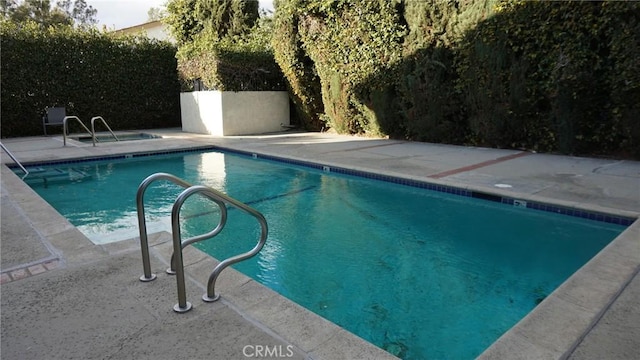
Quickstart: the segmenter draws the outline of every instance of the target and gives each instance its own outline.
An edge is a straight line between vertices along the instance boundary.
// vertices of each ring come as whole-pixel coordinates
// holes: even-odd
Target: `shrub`
[[[460,92],[467,111],[471,138],[477,144],[502,147],[521,147],[544,151],[556,151],[572,154],[593,154],[638,153],[635,123],[624,120],[638,115],[639,92],[638,69],[640,7],[638,3],[550,2],[502,2],[497,14],[469,30],[461,43],[458,67]]]
[[[299,21],[298,12],[299,0],[287,1],[275,0],[274,4],[276,8],[272,41],[274,52],[274,57],[285,78],[290,97],[295,106],[295,114],[302,127],[311,130],[322,130],[326,125],[323,119],[324,109],[322,99],[320,79],[318,75],[313,61],[301,47],[301,39],[298,30]]]
[[[202,82],[205,88],[223,91],[277,91],[286,89],[283,76],[274,59],[270,41],[272,25],[270,18],[263,18],[251,29],[244,34],[219,38],[217,33],[205,30],[194,37],[193,41],[183,44],[178,51],[178,65],[183,91],[194,90],[194,82]]]
[[[169,43],[134,37],[123,37],[95,30],[82,31],[68,27],[51,27],[44,29],[29,23],[20,25],[4,20],[0,25],[2,86],[0,90],[2,113],[2,137],[42,135],[41,119],[46,106],[65,106],[68,114],[77,116],[86,123],[94,116],[103,116],[113,129],[135,129],[180,126],[179,85],[176,69],[175,48]]]
[[[491,1],[487,0],[423,2],[417,1],[278,0],[276,4],[274,47],[276,60],[282,69],[299,112],[306,121],[318,128],[329,127],[340,133],[381,135],[418,140],[552,151],[570,154],[615,154],[640,156],[640,126],[637,121],[640,105],[639,57],[640,53],[640,2],[531,2],[516,0]]]
[[[406,29],[401,22],[394,2],[357,0],[316,1],[296,0],[289,2],[276,2],[276,19],[282,27],[277,30],[290,32],[280,37],[276,43],[276,56],[293,89],[293,92],[314,110],[323,109],[329,126],[339,132],[348,133],[364,133],[375,135],[382,134],[375,112],[356,97],[366,97],[383,92],[390,83],[390,78],[373,76],[401,59],[403,37]],[[320,93],[306,91],[299,86],[301,79],[314,79],[315,73],[320,84]],[[356,87],[367,79],[375,79],[368,88],[359,88],[359,94],[356,94]],[[322,98],[323,107],[314,105],[320,94]],[[309,114],[311,119],[318,118],[320,114]],[[318,89],[316,84],[310,85],[310,89]],[[294,48],[301,47],[301,53]]]

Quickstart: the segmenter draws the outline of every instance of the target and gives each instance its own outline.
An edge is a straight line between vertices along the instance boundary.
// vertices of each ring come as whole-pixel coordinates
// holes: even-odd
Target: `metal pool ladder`
[[[104,119],[104,118],[100,116],[96,116],[91,119],[91,128],[93,145],[94,147],[96,146],[95,123],[96,120],[100,120],[117,142],[118,141],[119,141],[118,137],[115,134]]]
[[[171,218],[173,246],[173,254],[171,260],[171,266],[166,273],[176,274],[178,297],[178,302],[173,308],[175,312],[182,313],[189,311],[193,306],[186,299],[185,281],[182,251],[185,247],[196,242],[212,238],[219,234],[227,223],[227,204],[254,217],[260,224],[261,232],[258,242],[254,248],[247,252],[231,257],[220,262],[213,270],[208,280],[207,291],[202,298],[204,302],[212,302],[219,299],[219,295],[215,295],[215,283],[219,275],[226,267],[255,256],[265,244],[268,232],[266,220],[260,212],[212,188],[202,185],[193,185],[171,174],[165,173],[155,173],[143,180],[137,189],[136,201],[144,275],[140,276],[140,281],[148,282],[156,279],[156,275],[151,272],[149,250],[144,207],[144,194],[147,188],[154,182],[158,180],[166,180],[185,188],[177,197],[172,207]],[[180,221],[179,217],[182,206],[187,199],[194,194],[200,194],[212,200],[220,209],[220,221],[214,229],[204,234],[192,237],[182,241],[180,230]]]
[[[84,124],[77,116],[65,116],[63,120],[63,146],[66,146],[66,141],[68,133],[68,121],[71,120],[75,120],[82,126],[84,130],[90,134],[93,138],[94,135]]]
[[[20,168],[24,173],[24,174],[22,177],[22,179],[29,175],[29,172],[5,146],[0,142],[0,146],[5,152]]]
[[[91,120],[91,130],[88,129],[80,119],[76,116],[65,116],[63,120],[63,146],[66,146],[66,141],[68,133],[68,124],[67,126],[69,120],[76,120],[89,135],[91,136],[94,148],[96,145],[96,141],[97,141],[95,133],[95,121],[100,120],[105,126],[111,134],[115,139],[116,141],[120,141],[115,134],[103,118],[100,116],[93,117]]]

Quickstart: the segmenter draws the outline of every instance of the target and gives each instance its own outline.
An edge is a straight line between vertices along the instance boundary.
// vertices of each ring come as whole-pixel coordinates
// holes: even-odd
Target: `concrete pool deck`
[[[350,359],[394,358],[387,353],[285,299],[229,268],[222,273],[217,288],[223,300],[209,305],[199,300],[215,260],[191,248],[185,249],[188,299],[195,308],[186,314],[176,314],[171,310],[176,301],[175,280],[164,274],[171,252],[170,236],[162,232],[151,237],[152,266],[159,279],[147,284],[138,280],[142,270],[137,239],[96,246],[23,183],[11,170],[1,167],[1,316],[2,324],[1,351],[3,359],[44,358],[62,359],[269,358]],[[3,139],[3,143],[22,163],[102,156],[213,145],[231,149],[421,180],[520,199],[632,218],[640,216],[640,162],[538,154],[514,150],[501,150],[311,133],[288,133],[256,136],[218,137],[183,133],[178,129],[144,131],[165,137],[161,139],[99,144],[95,147],[72,140],[63,148],[61,136]],[[489,359],[514,358],[528,359],[553,358],[587,359],[640,357],[640,224],[638,220],[480,356]],[[2,164],[13,162],[3,153]]]

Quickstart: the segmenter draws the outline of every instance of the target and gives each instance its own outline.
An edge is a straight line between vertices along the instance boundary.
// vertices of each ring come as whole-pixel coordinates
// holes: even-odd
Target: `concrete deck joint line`
[[[351,149],[332,151],[326,153],[334,152],[353,151],[359,151],[368,149],[384,147],[388,146],[392,146],[405,143],[404,141],[395,141],[397,142],[392,142],[390,143],[373,145],[361,147],[359,147]]]
[[[475,164],[441,172],[433,175],[428,176],[429,178],[440,179],[440,178],[473,170],[495,164],[503,162],[525,156],[533,154],[527,151],[518,153],[500,157],[495,159],[482,162]]]

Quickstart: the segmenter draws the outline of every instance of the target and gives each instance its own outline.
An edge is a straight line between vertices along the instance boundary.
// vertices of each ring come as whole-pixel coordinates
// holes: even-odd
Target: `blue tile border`
[[[256,159],[263,159],[325,171],[333,173],[348,175],[397,184],[423,189],[496,202],[508,205],[525,207],[521,205],[526,202],[526,208],[530,209],[547,212],[625,226],[630,225],[637,219],[633,218],[583,210],[533,201],[527,201],[486,192],[474,191],[451,186],[387,175],[339,167],[329,166],[318,163],[275,156],[211,145],[184,149],[180,149],[160,151],[152,151],[75,159],[40,162],[23,163],[24,166],[34,166],[72,164],[96,161],[116,160],[183,153],[193,153],[213,150],[250,157]],[[11,169],[18,169],[18,164],[6,164]]]
[[[22,165],[26,167],[43,166],[83,163],[97,161],[117,160],[153,156],[174,154],[183,153],[193,153],[211,150],[220,150],[220,148],[215,146],[203,146],[201,147],[196,147],[185,149],[180,149],[160,151],[150,151],[131,153],[126,153],[114,155],[110,155],[70,159],[34,162],[23,162]],[[20,167],[16,164],[6,164],[11,169],[16,169]]]
[[[321,170],[329,168],[330,172],[355,176],[435,191],[442,192],[467,197],[471,197],[515,206],[516,201],[523,201],[517,199],[489,193],[468,190],[456,187],[431,183],[428,182],[392,176],[338,167],[328,166],[316,163],[279,157],[275,156],[259,154],[240,150],[218,147],[218,149],[231,153],[248,156],[255,158],[270,160]],[[526,201],[526,208],[603,222],[626,226],[631,225],[636,219],[634,218],[587,211],[566,207],[531,201]]]
[[[536,202],[528,201],[526,207],[531,209],[565,215],[601,222],[609,223],[626,226],[630,225],[637,219],[619,216],[603,213],[594,212],[559,206]]]
[[[472,192],[468,190],[455,187],[430,183],[428,182],[387,175],[351,169],[341,167],[331,166],[311,162],[255,153],[219,147],[220,150],[231,153],[248,156],[255,158],[269,160],[295,165],[312,168],[317,170],[324,171],[326,167],[333,173],[355,176],[375,180],[388,182],[403,185],[424,189],[464,196],[468,197],[472,197]]]

